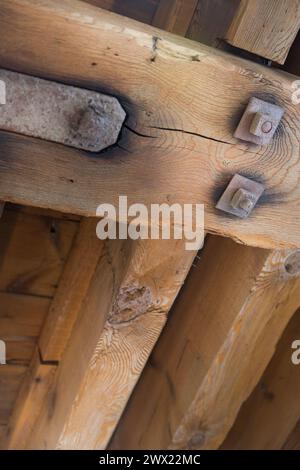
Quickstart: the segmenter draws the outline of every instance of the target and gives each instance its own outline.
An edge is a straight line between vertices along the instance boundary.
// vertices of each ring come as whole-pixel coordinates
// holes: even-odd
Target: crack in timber
[[[167,128],[155,126],[151,126],[151,128],[159,130],[161,130],[173,132],[180,132],[186,134],[191,135],[202,138],[208,140],[229,145],[232,145],[232,143],[214,138],[212,137],[208,137],[202,134],[190,131],[186,131],[181,129],[171,128]]]

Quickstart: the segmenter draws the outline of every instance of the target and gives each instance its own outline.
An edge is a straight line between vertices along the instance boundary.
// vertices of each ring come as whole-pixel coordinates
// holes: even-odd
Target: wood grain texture
[[[78,222],[54,218],[50,214],[30,213],[6,204],[3,216],[0,221],[0,338],[6,342],[6,358],[7,366],[0,366],[1,417],[3,421],[8,421],[25,373],[29,365],[51,303],[51,298],[60,279],[61,273],[78,227]],[[12,367],[11,371],[16,371],[12,385],[11,379],[7,377],[7,367]]]
[[[118,14],[129,17],[147,24],[151,24],[154,15],[157,7],[159,3],[159,0],[95,0],[83,0],[88,3],[107,10],[112,11]]]
[[[28,435],[33,431],[33,427],[36,419],[44,405],[47,393],[52,382],[57,368],[56,364],[47,364],[41,363],[37,348],[32,358],[31,364],[24,378],[7,428],[5,443],[5,448],[10,449],[22,449]]]
[[[300,4],[298,0],[241,0],[240,6],[231,24],[226,36],[227,41],[231,44],[237,47],[251,52],[281,64],[285,62],[287,55],[300,27]]]
[[[68,258],[55,295],[45,322],[39,341],[39,345],[41,356],[44,361],[59,361],[61,358],[70,336],[75,323],[100,257],[103,247],[103,242],[96,237],[96,219],[83,219],[80,225],[78,233]]]
[[[299,114],[290,99],[292,77],[237,58],[170,34],[76,1],[26,1],[12,0],[1,4],[0,24],[3,37],[0,47],[0,60],[4,67],[100,90],[118,96],[128,113],[128,120],[118,146],[103,154],[89,157],[84,153],[5,133],[0,134],[1,145],[0,166],[1,173],[0,196],[7,200],[72,213],[95,216],[96,207],[103,202],[118,204],[117,194],[127,194],[129,204],[138,201],[147,205],[158,202],[205,203],[207,231],[232,237],[241,242],[264,247],[299,246],[299,195]],[[278,102],[287,111],[272,145],[265,147],[250,147],[233,139],[234,129],[249,99],[252,95]],[[227,217],[215,209],[215,203],[234,173],[239,173],[264,183],[267,191],[250,219],[242,221]]]
[[[183,36],[185,36],[187,32],[194,14],[197,6],[198,0],[159,0],[159,3],[152,21],[153,25],[164,30]]]
[[[113,241],[105,242],[105,247],[68,346],[57,371],[56,377],[44,407],[24,447],[29,448],[96,449],[105,448],[152,349],[166,321],[167,314],[184,280],[192,262],[194,253],[185,251],[182,241],[156,241],[139,242],[125,241]]]
[[[152,355],[121,419],[110,445],[110,449],[216,449],[221,444],[233,423],[242,404],[257,383],[273,353],[277,341],[299,302],[299,281],[288,278],[282,265],[287,253],[273,252],[243,247],[225,239],[209,238],[197,264],[197,268],[192,270],[170,316],[168,323]]]
[[[288,437],[282,448],[284,450],[300,450],[300,419]]]
[[[221,41],[225,36],[239,5],[240,0],[214,0],[199,0],[197,6],[195,13],[193,17],[186,36],[191,39],[195,40],[210,46],[220,47]]]
[[[257,386],[242,408],[233,427],[223,445],[222,449],[280,450],[297,424],[300,413],[299,393],[300,389],[300,375],[297,366],[292,363],[291,358],[293,351],[291,347],[294,340],[300,338],[300,310],[298,310],[289,323],[277,346],[276,351],[272,359]],[[299,279],[297,296],[297,307],[300,307],[300,281]]]
[[[23,378],[27,370],[27,366],[17,365],[1,365],[0,374],[0,425],[7,425],[11,412],[13,406],[17,397],[18,392]]]
[[[78,227],[77,222],[40,217],[6,209],[1,220],[0,245],[0,290],[12,293],[48,297],[52,297],[57,287],[62,270]]]
[[[0,295],[0,303],[1,307],[0,314],[0,334],[2,339],[12,337],[21,337],[36,338],[39,336],[43,322],[46,317],[50,305],[50,301],[48,298],[26,295],[19,295],[1,292]]]

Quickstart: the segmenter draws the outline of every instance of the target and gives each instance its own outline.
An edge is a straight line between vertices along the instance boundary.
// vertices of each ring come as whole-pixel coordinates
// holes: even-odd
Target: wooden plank
[[[224,38],[235,14],[241,0],[226,0],[226,5],[224,4],[224,0],[199,0],[197,7],[188,31],[187,36],[189,38],[211,46],[218,47],[222,44],[220,40]]]
[[[36,338],[29,337],[6,337],[4,338],[2,337],[6,344],[6,351],[7,363],[10,364],[20,365],[24,365],[29,366],[30,362],[33,355],[36,344]]]
[[[118,205],[118,194],[128,195],[128,203],[142,202],[149,206],[152,202],[206,203],[206,226],[208,231],[232,237],[241,242],[265,247],[299,246],[299,206],[300,187],[298,183],[300,170],[298,144],[299,114],[290,99],[291,84],[294,78],[189,41],[77,1],[50,1],[12,0],[1,5],[1,29],[3,36],[0,47],[1,66],[95,89],[117,95],[128,112],[127,126],[135,131],[124,130],[119,145],[106,153],[88,158],[86,154],[47,143],[1,133],[0,169],[1,173],[0,196],[6,200],[94,217],[97,204],[104,202]],[[233,139],[233,131],[251,95],[274,99],[286,109],[285,117],[272,145],[265,147],[249,147]],[[264,197],[249,220],[238,220],[225,216],[214,208],[217,200],[234,173],[240,173],[263,182],[266,188]]]
[[[17,396],[22,379],[27,369],[27,367],[19,365],[1,365],[0,368],[0,425],[7,424],[11,413],[12,408]]]
[[[143,0],[141,3],[141,0],[84,0],[86,2],[99,7],[107,10],[112,11],[121,15],[126,16],[145,23],[151,24],[152,19],[155,13],[159,0]]]
[[[139,242],[112,240],[105,243],[104,254],[99,263],[90,287],[79,318],[75,326],[68,346],[57,371],[56,377],[40,416],[34,426],[34,430],[23,447],[29,448],[97,449],[105,448],[152,349],[166,321],[167,314],[185,278],[195,253],[186,252],[182,241],[143,241]]]
[[[285,443],[284,442],[283,450],[299,450],[300,448],[300,420],[299,420],[296,425],[295,427],[288,437]]]
[[[39,340],[39,344],[41,355],[44,361],[59,361],[61,358],[79,313],[81,305],[85,298],[89,286],[103,249],[103,242],[96,237],[96,219],[85,219],[81,222],[78,234],[67,261],[57,290]]]
[[[1,293],[0,296],[1,311],[0,312],[0,332],[1,338],[18,337],[22,337],[36,338],[39,336],[42,324],[47,315],[50,304],[50,300],[47,298],[33,296],[10,294],[12,293]]]
[[[52,382],[58,365],[41,363],[39,354],[37,348],[30,366],[24,379],[18,395],[8,427],[7,431],[5,447],[9,449],[13,448],[18,449],[23,447],[28,435],[32,432],[35,421],[41,410],[44,405],[47,393]]]
[[[5,448],[6,440],[7,426],[5,425],[0,425],[0,450],[4,450]]]
[[[178,35],[185,36],[187,32],[194,14],[197,6],[198,0],[159,0],[158,8],[156,10],[152,23],[155,26]]]
[[[0,243],[0,290],[13,293],[51,297],[55,292],[63,266],[67,257],[78,227],[77,222],[45,218],[6,210],[1,220]]]
[[[290,434],[297,424],[300,414],[299,394],[300,390],[300,375],[296,366],[292,362],[291,357],[293,351],[291,347],[294,340],[300,338],[300,310],[298,310],[291,320],[278,344],[275,354],[257,386],[242,408],[233,427],[223,445],[223,449],[279,450],[284,445]],[[299,308],[299,292],[297,296]],[[298,290],[300,283],[298,281]]]
[[[285,62],[287,55],[300,27],[300,5],[298,0],[263,0],[241,0],[240,6],[231,24],[226,37],[227,41],[234,46],[251,52],[281,64]]]
[[[175,305],[165,329],[151,357],[124,413],[110,445],[111,449],[216,449],[223,441],[234,421],[241,405],[257,383],[273,353],[276,342],[299,303],[299,280],[288,279],[283,265],[287,252],[273,252],[243,247],[225,239],[209,238],[197,267],[193,269]]]

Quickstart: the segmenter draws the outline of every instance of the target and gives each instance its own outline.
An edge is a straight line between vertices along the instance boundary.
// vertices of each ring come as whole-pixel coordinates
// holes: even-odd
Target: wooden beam
[[[7,364],[5,365],[1,365],[0,370],[0,425],[7,425],[11,414],[12,408],[16,400],[22,379],[26,372],[28,367],[21,365],[15,365]]]
[[[26,442],[22,442],[22,448],[31,448],[96,449],[105,448],[152,349],[166,321],[167,314],[186,276],[195,254],[191,252],[186,252],[182,241],[145,241],[137,242],[112,240],[105,242],[103,254],[99,262],[65,353],[58,367],[54,382],[47,396],[40,415],[33,425],[33,432],[26,435]]]
[[[3,67],[96,89],[116,95],[128,112],[128,122],[118,146],[102,155],[91,155],[45,142],[2,133],[0,137],[2,151],[0,157],[0,198],[11,201],[89,216],[95,215],[96,207],[103,202],[118,205],[118,194],[128,195],[128,203],[142,202],[149,207],[152,202],[204,203],[206,210],[206,227],[208,231],[232,237],[241,242],[264,247],[291,247],[300,245],[299,184],[300,167],[298,139],[300,123],[299,113],[291,101],[291,84],[294,78],[206,47],[77,1],[12,0],[1,4],[0,26],[3,33],[0,48],[0,60]],[[264,147],[251,147],[235,140],[232,134],[249,99],[253,95],[277,102],[286,109],[285,117],[271,146]],[[217,200],[234,173],[240,173],[264,183],[266,191],[258,207],[249,220],[231,219],[215,209]]]
[[[185,36],[187,32],[196,9],[199,0],[159,0],[158,6],[155,13],[152,23],[155,26],[178,35]]]
[[[292,345],[295,339],[300,339],[300,309],[293,316],[277,346],[275,354],[255,389],[242,408],[233,427],[223,445],[222,449],[280,450],[297,424],[300,414],[300,404],[299,400],[300,386],[300,375],[296,366],[292,362],[291,357],[293,352]],[[298,308],[300,305],[300,297],[298,292]]]
[[[300,420],[299,420],[296,425],[295,427],[288,437],[285,443],[284,442],[283,450],[300,450]]]
[[[295,38],[300,27],[300,5],[298,0],[241,0],[240,5],[228,31],[226,37],[227,41],[234,46],[240,48],[282,64],[284,63]]]
[[[96,219],[82,219],[78,234],[67,261],[54,298],[52,303],[39,339],[39,345],[41,356],[44,361],[60,361],[62,357],[64,350],[71,335],[73,327],[77,319],[82,303],[84,300],[92,278],[98,263],[103,247],[103,242],[96,237]]]
[[[18,395],[8,427],[6,435],[5,446],[6,449],[22,449],[27,438],[33,430],[34,424],[37,417],[41,411],[50,385],[54,377],[56,371],[57,365],[53,363],[42,363],[40,357],[38,350],[36,349],[29,369],[24,379]]]
[[[112,11],[118,14],[129,17],[147,24],[151,24],[152,19],[158,4],[159,0],[94,0],[83,0],[88,3],[107,10]]]
[[[300,281],[290,277],[285,271],[284,264],[287,252],[272,252],[251,248],[242,247],[226,239],[209,238],[197,267],[193,269],[174,307],[166,327],[152,355],[121,419],[109,448],[114,449],[217,449],[233,424],[242,404],[257,383],[273,353],[277,341],[299,303]]]
[[[224,0],[199,0],[195,13],[191,22],[187,36],[189,38],[211,46],[218,47],[223,46],[223,42],[220,41],[225,37],[229,27],[235,14],[241,0],[226,0],[226,4],[224,4]]]

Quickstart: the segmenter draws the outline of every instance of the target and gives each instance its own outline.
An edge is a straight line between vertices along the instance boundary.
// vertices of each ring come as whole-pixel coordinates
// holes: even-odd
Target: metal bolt
[[[248,105],[236,130],[234,136],[239,139],[261,145],[269,144],[282,118],[284,111],[282,107],[264,101],[254,97],[253,96],[250,100]]]
[[[264,186],[259,183],[244,177],[240,175],[236,174],[232,179],[218,202],[216,208],[241,218],[247,218],[253,210],[264,190]]]
[[[263,133],[269,134],[268,133],[272,131],[273,126],[272,122],[268,121],[267,121],[263,123],[261,127]]]
[[[256,202],[256,199],[254,195],[250,192],[242,188],[239,188],[234,194],[231,201],[231,206],[236,209],[240,209],[244,210],[247,214],[249,214],[253,208]]]

